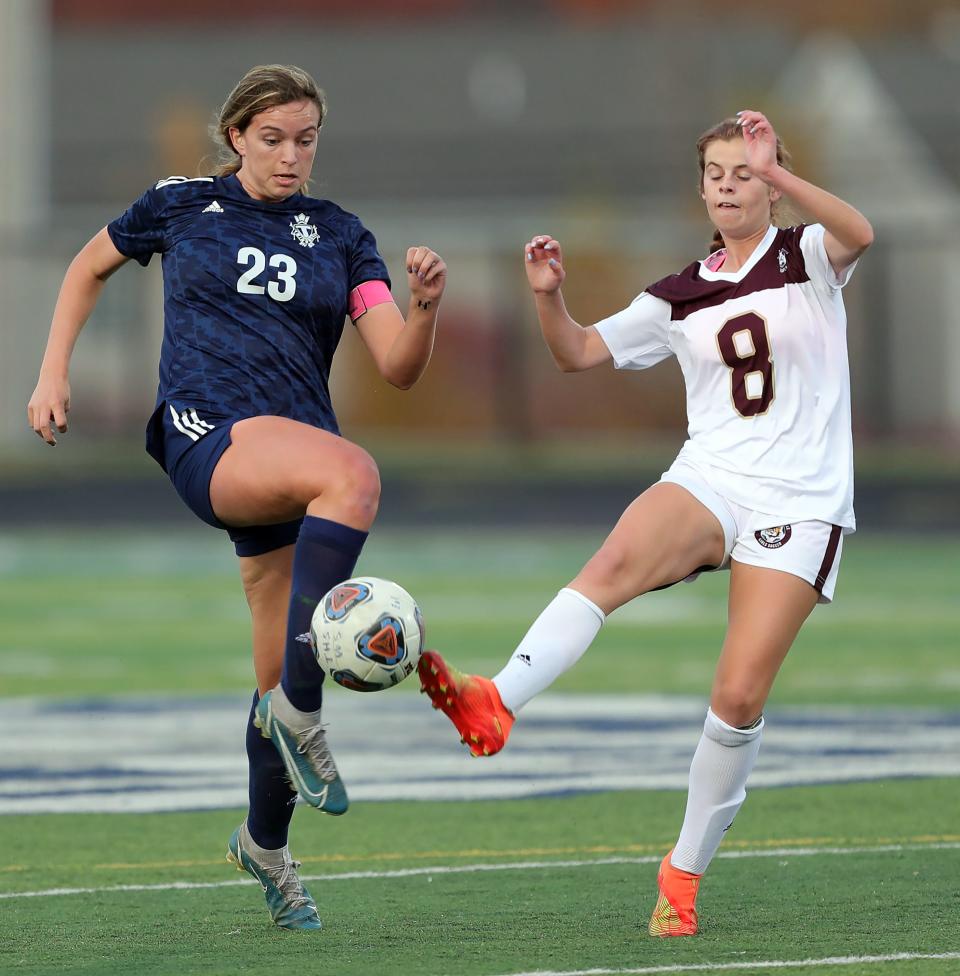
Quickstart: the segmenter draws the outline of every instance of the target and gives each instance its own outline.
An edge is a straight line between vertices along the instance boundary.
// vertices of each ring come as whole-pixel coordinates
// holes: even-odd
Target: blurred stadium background
[[[629,496],[658,475],[684,438],[683,388],[674,362],[644,374],[561,376],[540,341],[520,265],[521,244],[535,231],[561,237],[569,265],[568,306],[585,323],[623,307],[644,285],[700,254],[710,234],[695,189],[694,140],[706,126],[748,104],[766,110],[786,140],[800,172],[856,203],[874,222],[878,240],[847,290],[862,528],[960,529],[960,288],[955,270],[960,258],[960,6],[939,0],[786,3],[746,0],[722,14],[701,0],[532,0],[524,2],[288,0],[281,9],[244,0],[174,0],[147,6],[118,0],[5,0],[0,6],[0,112],[7,135],[0,158],[0,292],[3,296],[0,367],[0,522],[148,520],[193,522],[142,448],[142,429],[153,402],[162,310],[159,259],[146,271],[130,266],[113,279],[74,356],[72,429],[53,453],[37,442],[24,421],[61,275],[82,243],[160,177],[201,174],[213,151],[205,132],[215,109],[248,66],[273,61],[305,65],[326,90],[331,110],[320,141],[314,190],[357,212],[375,233],[404,299],[400,261],[408,243],[428,242],[446,256],[451,272],[434,364],[413,394],[397,394],[379,381],[349,329],[335,368],[334,393],[345,434],[373,449],[384,471],[383,521],[391,522],[515,518],[609,522]]]

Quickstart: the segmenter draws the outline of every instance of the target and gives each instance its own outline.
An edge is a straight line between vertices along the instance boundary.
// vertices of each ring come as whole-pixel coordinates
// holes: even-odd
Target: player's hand
[[[551,294],[559,289],[565,278],[565,271],[562,264],[562,250],[559,242],[548,235],[538,235],[525,245],[525,264],[528,281],[534,293]]]
[[[70,409],[70,387],[67,378],[52,378],[41,375],[34,392],[30,399],[27,410],[29,424],[36,434],[53,447],[57,444],[53,429],[63,433],[68,430],[67,415]]]
[[[777,136],[770,122],[762,113],[752,110],[745,110],[737,113],[739,123],[742,129],[746,152],[746,163],[751,173],[761,179],[766,181],[767,176],[778,166],[777,157]]]
[[[412,296],[418,303],[424,303],[423,307],[430,307],[426,303],[433,304],[438,303],[445,289],[447,273],[447,266],[441,257],[427,246],[408,247],[406,259],[406,266],[408,277],[408,285]]]

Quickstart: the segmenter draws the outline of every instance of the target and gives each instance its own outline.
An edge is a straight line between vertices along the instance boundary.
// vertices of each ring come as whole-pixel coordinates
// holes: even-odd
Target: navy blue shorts
[[[236,527],[225,525],[215,514],[210,499],[209,489],[214,469],[224,452],[231,445],[231,430],[238,417],[229,418],[209,413],[199,414],[196,409],[166,402],[159,406],[150,420],[147,431],[147,450],[167,473],[179,495],[194,514],[209,525],[226,531],[233,542],[238,556],[256,556],[296,543],[302,519],[271,525]]]

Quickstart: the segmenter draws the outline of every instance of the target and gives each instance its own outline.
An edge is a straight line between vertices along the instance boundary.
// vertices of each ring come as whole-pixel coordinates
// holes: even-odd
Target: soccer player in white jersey
[[[542,613],[496,678],[463,675],[432,651],[421,659],[420,679],[433,704],[449,716],[474,755],[489,755],[502,748],[521,707],[580,659],[609,613],[640,595],[694,576],[701,570],[730,568],[729,619],[701,738],[692,761],[685,818],[675,847],[664,857],[658,875],[659,896],[648,929],[652,936],[679,936],[697,933],[696,896],[701,878],[742,803],[763,730],[762,712],[774,679],[800,628],[817,603],[832,600],[845,532],[853,532],[851,420],[842,288],[874,235],[870,223],[850,205],[793,174],[773,126],[759,111],[744,111],[707,131],[699,140],[700,193],[716,232],[714,253],[646,289],[628,308],[584,329],[567,314],[560,289],[565,277],[560,243],[548,235],[535,236],[525,247],[526,267],[545,341],[561,371],[576,372],[612,362],[616,368],[643,369],[675,354],[686,381],[689,438],[663,478],[631,503],[597,553]],[[779,202],[784,195],[813,219],[810,224],[780,229],[775,224]]]

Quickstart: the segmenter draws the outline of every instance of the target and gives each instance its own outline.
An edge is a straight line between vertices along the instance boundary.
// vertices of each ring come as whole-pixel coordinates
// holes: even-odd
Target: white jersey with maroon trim
[[[854,264],[837,276],[826,257],[821,224],[781,229],[772,226],[744,266],[730,274],[717,269],[721,255],[714,255],[650,286],[626,309],[595,324],[618,369],[643,369],[675,354],[685,378],[689,428],[680,457],[704,471],[715,491],[744,507],[776,517],[777,523],[817,519],[854,531],[852,442],[845,312],[840,291],[850,277]]]

